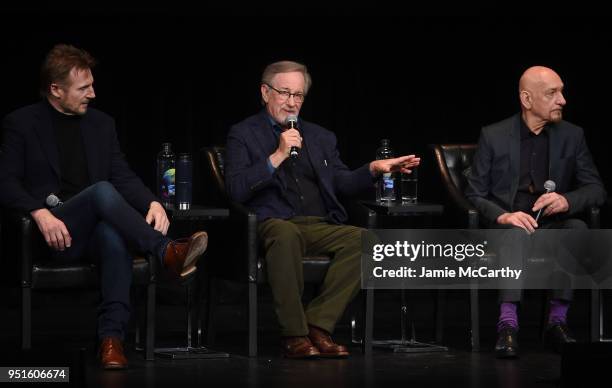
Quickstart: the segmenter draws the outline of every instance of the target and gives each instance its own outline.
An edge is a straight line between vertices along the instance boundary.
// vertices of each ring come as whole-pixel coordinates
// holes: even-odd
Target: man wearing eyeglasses
[[[258,236],[264,248],[267,272],[281,329],[283,355],[288,358],[345,357],[350,355],[346,347],[335,343],[330,336],[345,307],[358,292],[360,283],[361,228],[341,224],[348,218],[336,195],[353,195],[371,187],[375,178],[380,174],[392,171],[408,172],[421,161],[413,155],[370,162],[351,172],[340,159],[333,133],[313,123],[297,118],[297,129],[287,123],[290,116],[298,116],[312,81],[305,65],[290,61],[281,61],[269,65],[263,72],[260,89],[264,110],[232,127],[228,135],[226,163],[226,183],[229,196],[254,211],[258,219]],[[306,255],[330,254],[333,258],[318,294],[304,309],[301,300],[303,290],[302,257]],[[298,151],[296,156],[289,156],[293,149]]]

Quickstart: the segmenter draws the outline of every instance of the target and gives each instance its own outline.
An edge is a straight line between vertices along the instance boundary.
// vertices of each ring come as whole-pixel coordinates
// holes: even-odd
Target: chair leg
[[[191,348],[192,346],[193,327],[194,305],[193,301],[194,297],[194,283],[195,279],[186,284],[185,290],[186,296],[186,311],[187,333],[186,331],[187,348]]]
[[[139,312],[137,312],[136,319],[135,331],[134,340],[134,349],[138,351],[143,349],[142,339],[141,326],[141,321],[143,317]]]
[[[361,345],[363,342],[363,334],[365,322],[365,292],[360,291],[355,298],[351,301],[347,307],[347,309],[350,313],[350,324],[351,344],[357,344]]]
[[[441,289],[436,291],[436,331],[435,335],[436,341],[440,345],[443,341],[443,333],[444,317],[446,297],[446,291]]]
[[[145,351],[145,359],[148,361],[154,361],[154,351],[155,329],[155,320],[156,298],[156,283],[152,282],[147,285],[146,320],[146,328]]]
[[[591,304],[590,308],[591,312],[591,325],[590,336],[591,342],[600,342],[603,336],[602,329],[602,313],[601,315],[602,305],[601,290],[595,289],[591,289]]]
[[[218,293],[217,289],[218,285],[216,278],[210,278],[208,285],[208,289],[206,313],[206,342],[208,346],[214,346],[216,336],[215,327],[215,320],[216,312],[218,304]]]
[[[131,292],[131,306],[133,306],[133,313],[136,319],[134,338],[134,349],[138,351],[142,351],[146,345],[143,342],[143,333],[146,333],[146,315],[144,312],[146,309],[146,301],[144,304],[139,303],[144,299],[145,295],[142,291],[142,287],[134,287]]]
[[[374,307],[374,289],[370,288],[366,290],[365,305],[365,311],[364,315],[365,317],[363,338],[362,343],[362,351],[364,355],[369,356],[372,354],[373,327]]]
[[[27,350],[31,349],[31,320],[32,311],[31,304],[31,297],[32,291],[31,287],[27,286],[28,287],[22,287],[21,292],[21,346],[23,350]]]
[[[249,300],[248,307],[248,353],[249,357],[257,357],[257,284],[253,282],[249,282],[248,287]]]
[[[351,344],[360,344],[363,342],[362,339],[358,333],[359,329],[357,322],[361,319],[362,315],[361,317],[362,312],[351,311],[351,315],[350,322]],[[360,302],[360,304],[364,304],[361,301]]]
[[[472,352],[479,352],[480,350],[479,322],[479,307],[478,290],[479,289],[475,288],[470,289],[471,325],[471,340]]]
[[[550,302],[552,295],[551,291],[542,293],[542,306],[541,310],[540,333],[541,338],[544,338],[548,324],[548,319],[550,311]]]

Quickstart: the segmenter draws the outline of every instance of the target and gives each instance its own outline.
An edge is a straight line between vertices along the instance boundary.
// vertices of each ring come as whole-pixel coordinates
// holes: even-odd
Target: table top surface
[[[399,201],[379,202],[372,200],[365,200],[360,202],[380,214],[391,215],[435,215],[439,215],[443,213],[444,208],[442,204],[426,202],[410,203],[403,203]]]
[[[221,208],[209,206],[199,205],[191,205],[190,210],[175,210],[173,206],[166,207],[166,209],[168,216],[175,220],[179,219],[196,220],[202,220],[223,219],[229,217],[229,209],[225,208]]]

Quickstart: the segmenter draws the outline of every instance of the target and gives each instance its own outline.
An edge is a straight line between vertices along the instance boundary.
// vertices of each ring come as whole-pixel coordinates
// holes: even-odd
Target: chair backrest
[[[204,181],[206,184],[206,194],[211,196],[214,202],[226,202],[227,198],[224,174],[225,162],[225,147],[221,146],[213,146],[209,147],[203,147],[200,152],[208,167],[206,176],[204,177]]]
[[[443,185],[452,202],[463,211],[470,211],[474,206],[468,201],[464,194],[467,183],[467,176],[470,170],[476,149],[476,144],[432,144],[437,168]]]
[[[434,147],[435,158],[444,183],[453,184],[459,190],[463,192],[467,184],[467,174],[471,167],[476,148],[476,144],[436,144]]]

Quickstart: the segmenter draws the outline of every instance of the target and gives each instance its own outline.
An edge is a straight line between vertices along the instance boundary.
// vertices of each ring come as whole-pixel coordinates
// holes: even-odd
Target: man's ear
[[[525,109],[530,110],[532,106],[532,98],[531,93],[525,90],[521,90],[520,93],[520,100],[521,104]]]
[[[57,98],[61,98],[63,95],[63,91],[60,86],[56,83],[51,83],[49,87],[50,92],[53,97]]]
[[[261,84],[260,90],[261,92],[262,100],[267,104],[269,101],[269,93],[270,91],[266,84]]]

